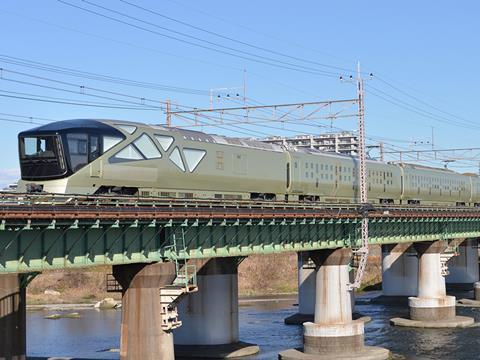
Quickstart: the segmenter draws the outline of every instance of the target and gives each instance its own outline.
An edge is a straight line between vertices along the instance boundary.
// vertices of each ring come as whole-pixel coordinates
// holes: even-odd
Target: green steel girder
[[[325,219],[305,218],[268,220],[250,219],[202,219],[158,221],[147,220],[117,221],[53,221],[14,223],[3,222],[0,231],[0,273],[15,272],[34,272],[52,269],[153,262],[177,259],[219,257],[244,257],[249,255],[360,246],[360,222],[356,219]],[[461,238],[480,237],[480,218],[431,218],[395,218],[383,217],[370,220],[369,235],[371,244],[386,244]],[[176,247],[172,238],[175,233],[177,241]]]

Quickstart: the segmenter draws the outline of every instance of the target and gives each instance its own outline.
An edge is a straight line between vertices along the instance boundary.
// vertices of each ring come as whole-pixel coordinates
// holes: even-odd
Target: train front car
[[[100,163],[99,159],[101,155],[125,139],[125,135],[119,130],[100,121],[92,120],[67,120],[52,123],[22,132],[18,135],[19,145],[19,155],[21,174],[21,179],[18,184],[17,192],[43,192],[65,194],[94,194],[97,190],[95,179],[95,163]],[[77,173],[87,173],[94,176],[76,176]],[[92,181],[85,181],[85,178],[92,178]]]

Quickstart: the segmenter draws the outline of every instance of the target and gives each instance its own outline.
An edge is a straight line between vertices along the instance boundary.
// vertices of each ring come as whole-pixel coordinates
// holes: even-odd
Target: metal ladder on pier
[[[458,244],[454,241],[448,245],[444,252],[440,254],[441,274],[444,277],[448,275],[449,275],[448,264],[447,264],[450,259],[455,256],[459,256],[458,248]]]
[[[198,290],[197,283],[197,270],[195,265],[189,264],[187,260],[179,258],[180,252],[186,253],[185,233],[182,227],[179,235],[175,230],[172,236],[172,245],[169,246],[170,250],[170,259],[174,261],[176,272],[176,277],[173,283],[159,289],[159,293],[161,306],[162,328],[166,331],[172,330],[181,326],[182,324],[178,317],[177,304],[183,297]],[[180,248],[178,243],[180,242]]]
[[[172,234],[173,244],[166,248],[170,248],[170,258],[175,264],[175,268],[176,276],[172,284],[164,286],[159,289],[159,293],[161,308],[162,329],[165,331],[170,331],[181,326],[182,324],[178,317],[177,304],[183,297],[198,290],[197,283],[197,269],[195,265],[190,264],[185,260],[179,257],[180,252],[186,253],[186,247],[184,234],[184,230],[181,228],[181,234]],[[114,277],[113,274],[106,274],[106,282],[107,292],[122,292],[122,287]],[[181,246],[179,250],[179,245]]]

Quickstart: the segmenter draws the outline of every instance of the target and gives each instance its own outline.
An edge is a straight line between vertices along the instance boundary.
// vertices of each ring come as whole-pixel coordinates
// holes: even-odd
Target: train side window
[[[148,135],[144,134],[138,138],[133,143],[137,149],[141,152],[146,159],[151,159],[160,158],[162,157],[160,152],[155,145],[152,140]]]
[[[156,140],[158,141],[164,151],[168,151],[170,147],[173,143],[174,142],[174,138],[172,136],[162,135],[155,135]]]
[[[171,153],[169,157],[172,162],[181,170],[184,172],[185,172],[185,167],[181,156],[178,147],[175,147],[173,151]]]
[[[123,125],[119,124],[118,127],[129,134],[133,134],[136,130],[137,128],[135,126],[129,125]]]
[[[88,138],[87,134],[77,133],[67,134],[68,147],[70,158],[70,164],[73,171],[76,171],[88,163],[88,148],[87,146]]]
[[[104,136],[103,139],[103,153],[104,153],[122,141],[122,138],[109,136]]]
[[[206,155],[206,151],[205,150],[189,148],[184,148],[183,150],[185,159],[189,170],[191,172],[193,172],[204,157]]]
[[[95,135],[91,135],[90,137],[89,146],[89,162],[93,161],[94,160],[100,156],[100,150],[99,141],[99,137]]]
[[[134,146],[130,144],[115,155],[114,158],[118,159],[131,160],[142,160],[144,159],[142,155],[140,153]]]

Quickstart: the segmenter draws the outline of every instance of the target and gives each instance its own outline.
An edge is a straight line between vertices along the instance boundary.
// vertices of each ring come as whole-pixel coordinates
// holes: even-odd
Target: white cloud
[[[19,180],[20,176],[20,172],[19,168],[7,168],[5,169],[0,169],[0,189],[2,189],[7,186],[7,185],[15,182]]]

